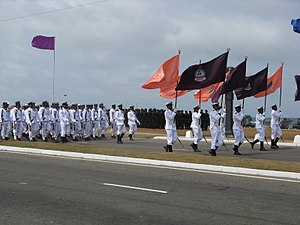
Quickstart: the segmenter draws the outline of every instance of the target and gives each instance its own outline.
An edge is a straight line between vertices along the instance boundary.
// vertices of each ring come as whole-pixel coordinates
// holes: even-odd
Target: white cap
[[[257,110],[262,109],[263,109],[263,106],[261,106],[257,108]]]
[[[168,102],[164,105],[168,106],[166,105],[172,105],[174,103],[170,102]]]
[[[237,108],[241,107],[241,104],[237,104],[236,106],[235,104],[235,108]]]
[[[211,104],[213,105],[211,106],[219,105],[219,102],[215,102]]]

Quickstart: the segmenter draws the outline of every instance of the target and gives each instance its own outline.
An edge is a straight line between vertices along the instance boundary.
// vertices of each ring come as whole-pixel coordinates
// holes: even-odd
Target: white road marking
[[[153,192],[165,194],[169,193],[166,191],[151,189],[138,187],[132,186],[122,185],[109,183],[102,183],[102,185],[109,186],[124,188],[131,189],[146,191],[151,192]]]

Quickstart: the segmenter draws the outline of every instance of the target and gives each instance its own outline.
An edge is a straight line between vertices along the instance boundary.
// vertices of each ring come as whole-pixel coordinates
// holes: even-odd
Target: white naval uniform
[[[100,125],[102,130],[100,134],[103,135],[105,135],[107,130],[109,126],[107,113],[105,108],[101,108],[103,109],[100,112]]]
[[[244,114],[241,112],[235,112],[233,115],[233,133],[235,138],[234,143],[234,145],[238,146],[243,143],[245,139],[244,136],[244,132],[242,124],[242,121],[244,117]]]
[[[271,125],[271,130],[272,134],[271,135],[271,139],[275,140],[276,138],[280,138],[282,135],[282,131],[280,127],[280,119],[282,115],[281,111],[276,110],[272,110],[271,115],[271,122],[270,127]]]
[[[38,112],[41,123],[41,131],[42,139],[45,140],[48,136],[49,135],[51,130],[51,126],[52,116],[51,111],[49,107],[40,107],[39,111]]]
[[[60,125],[59,112],[56,108],[52,107],[54,108],[51,108],[51,113],[52,117],[51,115],[52,121],[52,129],[51,134],[53,139],[56,140],[57,140],[58,137],[60,133]]]
[[[101,121],[102,116],[103,112],[103,109],[100,107],[99,106],[97,113],[97,124],[96,122],[97,126],[97,135],[95,136],[100,137],[103,130],[102,124]]]
[[[69,112],[66,108],[62,107],[59,111],[59,115],[60,121],[61,132],[60,133],[61,137],[66,137],[68,127],[70,123],[70,119]]]
[[[257,131],[259,135],[259,141],[264,141],[265,137],[265,131],[264,124],[265,118],[264,114],[262,114],[258,112],[256,116],[256,124],[255,126]]]
[[[4,139],[9,137],[10,127],[10,111],[7,109],[1,108],[0,111],[0,124],[1,134],[1,138]]]
[[[74,109],[70,109],[69,111],[71,124],[72,124],[71,129],[71,134],[73,138],[74,141],[78,136],[79,136],[81,128],[81,124],[80,120],[79,111]]]
[[[194,136],[194,140],[193,142],[194,144],[198,144],[199,142],[203,137],[203,133],[201,127],[201,119],[200,121],[201,115],[201,111],[199,108],[198,112],[193,112],[192,115],[192,122],[190,126],[192,128]]]
[[[19,109],[16,107],[14,107],[11,111],[11,119],[12,123],[14,140],[17,140],[18,137],[20,139],[23,133],[24,129],[24,113],[22,109],[21,108]]]
[[[127,114],[128,122],[129,130],[129,134],[135,135],[134,134],[136,133],[137,129],[137,124],[141,125],[140,124],[140,121],[138,120],[134,111],[133,110],[129,110]]]
[[[166,109],[164,113],[165,119],[165,128],[167,136],[167,145],[172,145],[176,143],[178,137],[177,136],[176,125],[175,120],[176,112],[169,109]]]
[[[91,122],[92,130],[92,134],[94,138],[97,137],[99,137],[99,125],[100,127],[98,117],[99,117],[98,113],[98,109],[96,108],[94,108],[90,110],[91,112]]]
[[[25,119],[28,129],[29,140],[31,141],[34,140],[34,139],[37,134],[39,130],[39,126],[38,115],[36,111],[30,107],[26,109],[24,113],[25,113]]]
[[[220,114],[214,109],[209,113],[210,119],[210,124],[211,142],[211,149],[215,150],[224,143],[224,138],[222,128],[220,125],[222,119],[224,118],[225,114]]]
[[[91,115],[88,109],[85,108],[82,112],[83,130],[84,128],[83,132],[84,138],[89,138],[91,134]]]
[[[122,110],[118,109],[117,111],[116,109],[116,121],[117,131],[117,135],[125,134],[126,132],[125,119],[124,114]]]
[[[111,136],[114,136],[117,130],[116,121],[116,113],[115,109],[112,108],[111,110],[110,108],[109,115],[111,126]]]

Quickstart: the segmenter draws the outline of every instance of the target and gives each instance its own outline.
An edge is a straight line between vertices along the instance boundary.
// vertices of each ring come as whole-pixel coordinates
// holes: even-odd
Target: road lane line
[[[138,187],[132,186],[122,185],[109,183],[102,183],[102,185],[109,186],[124,188],[131,189],[146,191],[151,192],[153,192],[165,194],[169,193],[166,191],[151,189]]]

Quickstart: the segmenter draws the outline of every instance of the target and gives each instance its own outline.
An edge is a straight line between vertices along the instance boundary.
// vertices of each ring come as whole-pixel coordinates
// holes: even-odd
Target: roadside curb
[[[145,165],[161,166],[173,168],[192,169],[202,171],[223,172],[221,173],[259,176],[278,178],[293,179],[300,180],[300,173],[266,170],[253,169],[236,167],[210,165],[204,164],[188,163],[168,161],[147,159],[115,156],[102,155],[98,154],[90,154],[86,153],[70,152],[51,150],[36,149],[30,148],[25,148],[6,146],[0,146],[0,151],[5,151],[22,153],[26,153],[39,154],[51,156],[58,156],[74,158],[96,160],[109,161],[118,162],[131,163]]]
[[[297,147],[299,147],[299,143],[298,146],[296,143],[290,142],[280,142],[280,146]],[[195,139],[193,138],[181,136],[177,137],[181,140],[186,141],[192,141]],[[166,136],[157,136],[153,137],[153,139],[160,140],[166,140]],[[224,139],[224,143],[232,143],[233,145],[234,141],[233,139],[231,140]],[[206,138],[206,140],[210,142],[211,140],[210,138]],[[203,139],[201,139],[201,142],[205,142],[205,140]],[[243,143],[247,143],[246,141]]]

